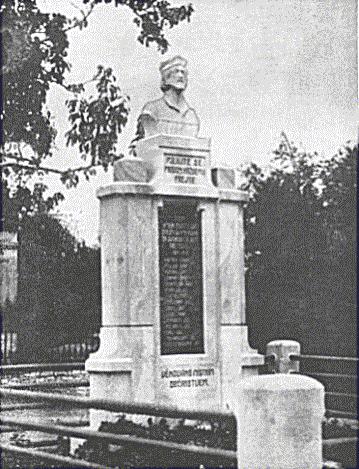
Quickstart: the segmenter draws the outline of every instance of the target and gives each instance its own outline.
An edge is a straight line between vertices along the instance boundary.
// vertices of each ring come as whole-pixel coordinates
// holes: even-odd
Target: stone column
[[[219,198],[217,206],[218,214],[218,266],[220,287],[219,291],[220,333],[222,373],[223,378],[222,385],[222,400],[224,406],[231,407],[236,398],[236,389],[243,376],[258,374],[258,366],[264,364],[264,357],[248,345],[248,328],[246,324],[245,305],[245,276],[244,253],[244,221],[243,206],[248,200],[248,195],[242,191],[237,190],[235,186],[235,170],[228,168],[212,168],[212,178],[219,191]]]
[[[154,400],[154,373],[153,368],[154,346],[154,312],[153,297],[156,283],[153,278],[156,270],[156,265],[153,247],[153,243],[156,236],[156,212],[155,201],[145,194],[131,194],[131,187],[114,187],[108,186],[98,195],[101,199],[100,217],[101,237],[102,299],[102,325],[100,333],[100,349],[86,361],[86,369],[90,374],[90,394],[92,398],[100,398],[109,397],[121,400],[143,400],[144,394],[150,402]],[[95,428],[101,421],[109,417],[108,413],[93,410],[91,421]]]

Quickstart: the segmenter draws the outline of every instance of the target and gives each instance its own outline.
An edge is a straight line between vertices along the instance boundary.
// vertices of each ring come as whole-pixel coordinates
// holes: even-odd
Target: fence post
[[[268,362],[268,366],[269,372],[280,373],[286,373],[299,372],[299,361],[291,360],[291,355],[300,355],[300,346],[299,342],[294,341],[290,340],[276,340],[268,343],[266,347],[266,356],[273,356],[275,360]]]
[[[237,447],[238,469],[322,469],[322,435],[321,423],[325,412],[324,401],[324,386],[312,378],[300,375],[280,374],[245,377],[239,384],[238,394],[234,410],[237,421]]]

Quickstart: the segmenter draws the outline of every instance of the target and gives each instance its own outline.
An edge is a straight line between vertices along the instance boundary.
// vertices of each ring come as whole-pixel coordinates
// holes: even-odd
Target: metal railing
[[[85,362],[70,362],[66,363],[59,362],[61,363],[39,363],[25,364],[5,365],[1,367],[1,373],[6,375],[7,374],[27,373],[32,372],[37,372],[50,371],[54,372],[59,371],[64,371],[85,370]]]
[[[266,350],[271,352],[266,355],[267,373],[285,373],[304,374],[317,380],[323,384],[325,389],[325,417],[334,419],[339,422],[356,421],[356,427],[359,423],[357,408],[357,371],[359,363],[359,359],[354,357],[344,357],[300,354],[300,344],[286,340],[273,342],[271,347]],[[352,460],[356,459],[355,451],[358,440],[357,435],[348,437],[323,438],[323,453],[326,458],[339,457],[346,458],[350,452]],[[292,348],[297,349],[295,353]]]
[[[118,413],[137,414],[178,419],[191,419],[195,420],[220,421],[234,418],[233,414],[229,412],[190,411],[171,407],[146,404],[136,404],[108,399],[94,399],[12,389],[1,387],[0,396],[28,401],[24,403],[2,404],[2,411],[12,411],[58,405],[62,407],[105,410]],[[2,417],[0,421],[0,431],[8,431],[12,428],[21,428],[25,430],[33,430],[60,435],[67,438],[73,437],[95,440],[124,447],[144,446],[153,450],[159,449],[187,453],[189,457],[200,456],[204,462],[206,458],[214,457],[223,459],[233,464],[236,460],[236,452],[225,449],[203,447],[173,442],[128,436],[105,432],[98,432],[72,425],[54,425],[29,422],[23,419]],[[13,445],[4,444],[0,446],[5,453],[10,452],[20,455],[27,451],[29,456],[65,465],[74,464],[78,467],[105,467],[95,463],[82,461],[64,456],[49,454],[30,448],[19,448]],[[12,365],[3,367],[3,374],[61,371],[84,370],[84,363],[48,363],[46,364]],[[332,408],[328,405],[331,399],[338,399],[356,402],[357,396],[356,392],[338,392],[333,384],[326,392],[326,416],[347,419],[357,419],[357,413],[347,408],[339,409]],[[304,355],[290,353],[287,357],[290,363],[296,364],[319,361],[326,363],[345,363],[351,366],[358,363],[358,359],[351,357],[333,357],[313,355]],[[351,383],[351,390],[355,384],[357,377],[346,369],[341,367],[346,372],[340,373],[310,371],[306,374],[325,383],[334,378],[341,381],[346,380]],[[340,437],[323,440],[324,454],[328,453],[332,455],[337,448],[354,447],[357,442],[357,437]],[[273,372],[277,357],[272,354],[266,357],[266,365],[263,369],[267,372]],[[295,373],[300,372],[298,368],[290,371]],[[78,382],[70,386],[85,385]],[[38,387],[31,384],[31,388]],[[45,383],[44,388],[50,385]],[[70,383],[64,383],[65,387]]]
[[[79,361],[83,362],[88,358],[90,353],[97,351],[99,346],[99,333],[95,333],[77,342],[72,342],[60,344],[52,347],[48,347],[38,351],[37,354],[37,359],[43,363],[56,362],[66,362]],[[19,347],[18,333],[4,330],[1,336],[1,360],[4,365],[11,365],[23,362],[24,357],[20,354],[22,353]]]
[[[321,355],[290,355],[290,359],[295,362],[299,362],[299,365],[310,364],[309,372],[302,368],[301,372],[318,380],[325,386],[325,394],[327,414],[333,417],[337,417],[358,419],[357,408],[357,380],[356,367],[359,363],[358,359],[354,357],[320,356]],[[327,369],[332,365],[336,365],[334,370]],[[319,364],[321,371],[315,371]],[[355,364],[355,369],[352,368]]]
[[[201,457],[204,461],[209,458],[217,458],[223,461],[235,462],[237,457],[235,451],[172,442],[111,433],[69,426],[31,422],[27,419],[16,418],[0,416],[0,428],[20,428],[26,430],[31,430],[68,437],[73,437],[98,441],[123,447],[143,447],[155,450],[175,451],[184,453],[190,457]],[[201,411],[184,409],[159,405],[137,404],[109,399],[93,399],[36,392],[24,391],[2,388],[0,390],[0,398],[21,399],[45,405],[57,405],[63,407],[104,410],[118,413],[135,414],[182,419],[212,421],[223,421],[233,419],[234,415],[230,412]],[[20,448],[14,445],[0,443],[0,448],[5,452],[10,452],[22,454],[52,462],[57,462],[63,464],[71,464],[75,467],[88,467],[101,468],[105,467],[96,463],[81,461],[81,466],[78,459],[46,453],[37,450]]]
[[[108,466],[106,466],[91,462],[92,463],[88,462],[75,458],[64,456],[54,454],[28,448],[23,448],[10,444],[4,443],[0,443],[0,448],[3,453],[9,453],[21,456],[31,457],[31,458],[52,464],[57,463],[62,466],[73,468],[105,469],[108,469]]]
[[[312,355],[304,355],[300,354],[302,355],[294,355],[292,356],[292,360],[298,361],[315,360],[320,360],[330,362],[344,362],[357,364],[359,360],[358,358],[354,357],[344,357],[334,356]]]
[[[268,373],[300,373],[315,378],[325,386],[326,412],[332,416],[349,417],[357,420],[357,367],[359,364],[359,359],[354,357],[344,357],[300,354],[300,344],[296,342],[283,340],[271,342],[267,347],[266,364]]]
[[[5,330],[7,331],[2,331],[1,336],[1,356],[3,361],[6,362],[11,362],[16,355],[17,349],[18,334],[16,332]]]
[[[0,386],[0,397],[7,397],[30,400],[36,402],[42,402],[65,405],[75,408],[92,409],[106,410],[111,412],[147,415],[172,418],[199,420],[227,420],[233,417],[233,413],[228,411],[213,411],[180,409],[176,407],[169,406],[155,405],[144,403],[121,402],[113,399],[93,399],[77,396],[70,396],[55,394],[7,389]]]
[[[60,345],[54,347],[49,350],[49,354],[50,360],[55,360],[60,362],[77,361],[85,361],[89,357],[90,353],[96,352],[99,347],[99,334],[96,333],[81,342],[75,343],[71,343]]]

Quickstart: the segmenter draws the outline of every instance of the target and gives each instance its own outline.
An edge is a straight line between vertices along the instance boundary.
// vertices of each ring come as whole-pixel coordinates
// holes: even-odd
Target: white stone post
[[[277,373],[285,373],[299,372],[299,361],[295,361],[290,358],[293,356],[300,356],[300,345],[298,342],[290,340],[276,340],[268,343],[266,347],[266,356],[273,356],[274,360],[269,362],[269,367],[270,371]]]
[[[243,379],[238,388],[238,397],[235,410],[237,421],[237,441],[238,469],[322,469],[322,446],[321,423],[325,412],[324,403],[324,386],[316,380],[305,376],[278,374],[248,377]]]

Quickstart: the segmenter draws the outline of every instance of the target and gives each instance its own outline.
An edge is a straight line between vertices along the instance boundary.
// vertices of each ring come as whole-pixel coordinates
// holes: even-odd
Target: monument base
[[[221,405],[222,409],[232,409],[234,402],[238,399],[237,392],[238,386],[242,378],[249,376],[258,375],[258,368],[264,364],[264,356],[260,354],[249,346],[248,337],[248,327],[245,325],[235,325],[221,325],[220,331],[221,337],[222,363],[222,394]]]
[[[153,327],[130,326],[102,327],[100,334],[100,349],[86,361],[86,369],[90,377],[90,397],[100,399],[115,399],[121,401],[166,405],[191,409],[215,410],[230,409],[237,396],[236,390],[242,378],[251,375],[257,375],[259,366],[263,365],[264,357],[248,345],[248,329],[246,325],[220,325],[220,352],[215,359],[207,354],[175,355],[155,355],[152,350],[155,339]],[[121,414],[98,410],[90,410],[90,427],[97,430],[103,421],[116,422]],[[135,344],[141,341],[143,347],[140,351],[141,357],[128,356],[136,349]],[[133,421],[146,423],[147,418],[134,416]]]
[[[264,363],[264,357],[249,347],[247,328],[245,324],[244,249],[243,204],[249,200],[247,194],[236,189],[234,171],[224,168],[210,170],[210,140],[170,135],[156,135],[139,142],[137,146],[138,158],[120,160],[115,167],[116,182],[99,189],[101,234],[102,290],[102,327],[100,335],[100,349],[86,361],[86,369],[90,375],[90,395],[94,398],[108,398],[124,401],[174,406],[185,409],[216,410],[231,408],[239,383],[243,376],[258,374],[258,367]],[[104,419],[116,420],[118,415],[92,410],[90,416],[91,426],[96,429]]]
[[[130,402],[155,402],[153,378],[153,340],[154,336],[153,327],[137,325],[102,326],[100,333],[100,347],[98,351],[92,354],[84,365],[90,377],[90,397],[96,399],[103,399],[107,398]],[[119,414],[98,410],[90,410],[90,422],[91,428],[98,428],[102,421],[116,421]]]

